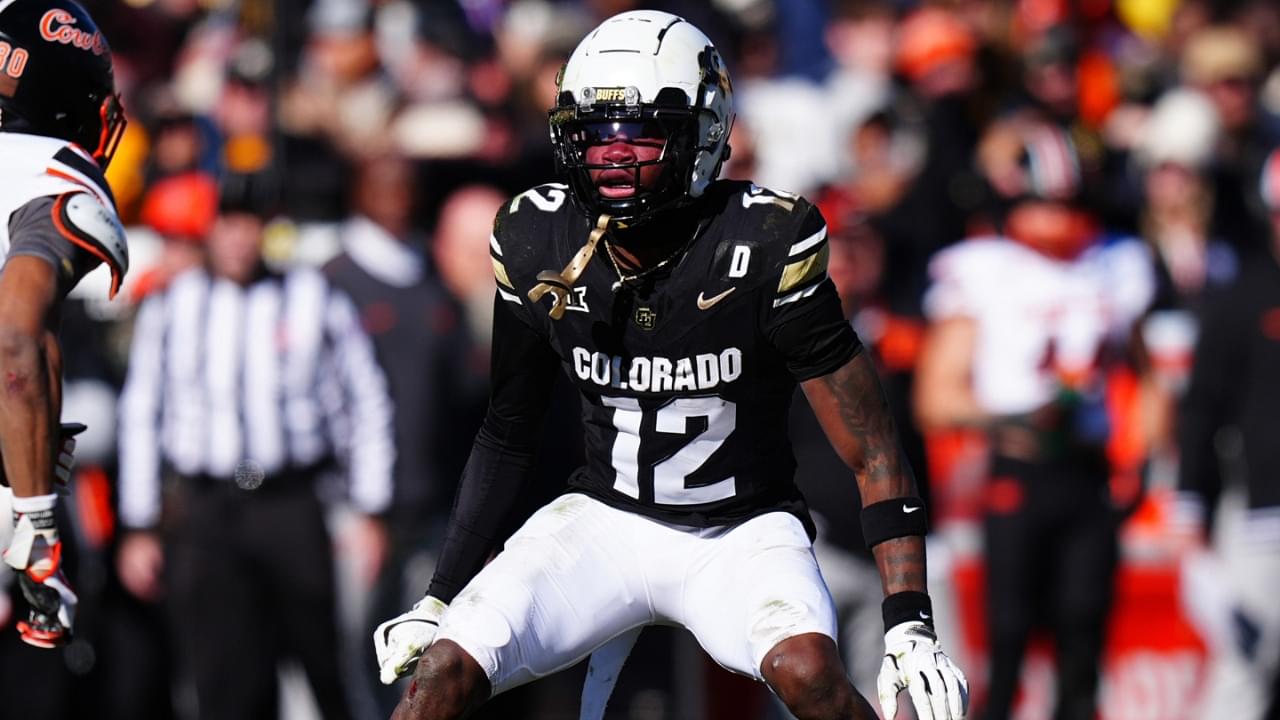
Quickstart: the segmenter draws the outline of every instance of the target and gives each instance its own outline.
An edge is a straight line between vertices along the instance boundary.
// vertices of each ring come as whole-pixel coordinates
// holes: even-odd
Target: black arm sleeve
[[[56,227],[53,220],[53,206],[57,198],[53,196],[38,197],[27,203],[12,214],[9,221],[11,244],[7,257],[32,256],[46,260],[55,270],[57,277],[59,296],[64,297],[85,275],[99,264],[99,260],[83,249],[70,242]]]
[[[1201,333],[1196,346],[1190,383],[1181,403],[1177,426],[1179,451],[1179,492],[1192,495],[1202,502],[1205,520],[1209,520],[1221,490],[1220,466],[1215,444],[1216,435],[1229,418],[1233,381],[1240,366],[1239,345],[1241,319],[1247,314],[1237,304],[1238,292],[1229,291],[1207,309],[1201,323]]]
[[[488,410],[473,445],[455,498],[441,555],[427,593],[448,603],[481,568],[501,538],[498,533],[505,526],[531,471],[543,416],[547,407],[560,360],[544,338],[519,319],[505,301],[495,300],[491,365],[492,384]]]

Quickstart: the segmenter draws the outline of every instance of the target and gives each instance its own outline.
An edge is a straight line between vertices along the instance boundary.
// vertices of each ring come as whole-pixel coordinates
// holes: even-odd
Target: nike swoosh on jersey
[[[709,298],[705,298],[701,291],[697,298],[697,305],[700,310],[708,310],[733,292],[737,288],[735,286]]]
[[[923,507],[921,506],[911,507],[905,504],[904,503],[902,509],[905,514],[909,514],[919,510]]]

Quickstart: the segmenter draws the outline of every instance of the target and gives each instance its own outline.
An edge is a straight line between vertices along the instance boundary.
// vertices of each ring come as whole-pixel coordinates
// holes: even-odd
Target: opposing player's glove
[[[895,625],[885,634],[886,652],[878,678],[879,701],[886,720],[891,720],[896,716],[898,706],[897,695],[903,688],[907,690],[920,720],[964,720],[968,704],[968,688],[966,678],[942,650],[934,631],[923,622],[911,621]]]
[[[435,597],[427,596],[417,602],[409,611],[378,626],[374,634],[375,651],[380,671],[380,679],[383,684],[390,685],[413,668],[422,654],[434,641],[446,604]]]
[[[57,484],[65,487],[70,483],[75,462],[74,452],[76,447],[76,441],[75,437],[86,430],[87,426],[80,423],[62,423],[60,429],[59,448],[54,470]]]
[[[16,626],[23,641],[36,647],[53,648],[70,640],[77,599],[62,571],[61,562],[61,545],[53,519],[53,510],[18,514],[13,538],[3,557],[4,561],[18,573],[20,587],[30,607],[29,620],[18,622]]]

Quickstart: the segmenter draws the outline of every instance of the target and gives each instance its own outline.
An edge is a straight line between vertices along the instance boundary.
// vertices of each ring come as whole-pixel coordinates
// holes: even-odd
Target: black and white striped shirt
[[[120,502],[122,523],[132,527],[150,527],[159,521],[162,466],[183,475],[233,479],[239,471],[272,475],[293,468],[305,468],[335,457],[345,460],[352,501],[361,511],[376,513],[385,510],[391,499],[394,456],[391,401],[384,376],[352,302],[317,271],[307,268],[263,277],[244,287],[197,269],[177,277],[166,290],[144,301],[136,321],[120,415]]]

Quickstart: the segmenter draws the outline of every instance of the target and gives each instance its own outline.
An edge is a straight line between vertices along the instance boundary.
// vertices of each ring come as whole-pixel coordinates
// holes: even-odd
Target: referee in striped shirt
[[[313,268],[273,273],[261,263],[264,212],[243,182],[239,191],[224,192],[219,214],[206,241],[206,265],[176,277],[168,287],[145,301],[137,316],[120,416],[120,517],[128,530],[117,557],[122,581],[132,593],[146,600],[164,599],[180,660],[196,687],[200,720],[275,718],[277,703],[277,661],[286,655],[300,660],[325,720],[351,717],[340,676],[331,544],[315,488],[316,477],[336,462],[348,476],[351,502],[372,519],[386,511],[391,499],[394,454],[391,405],[386,382],[352,302]]]

